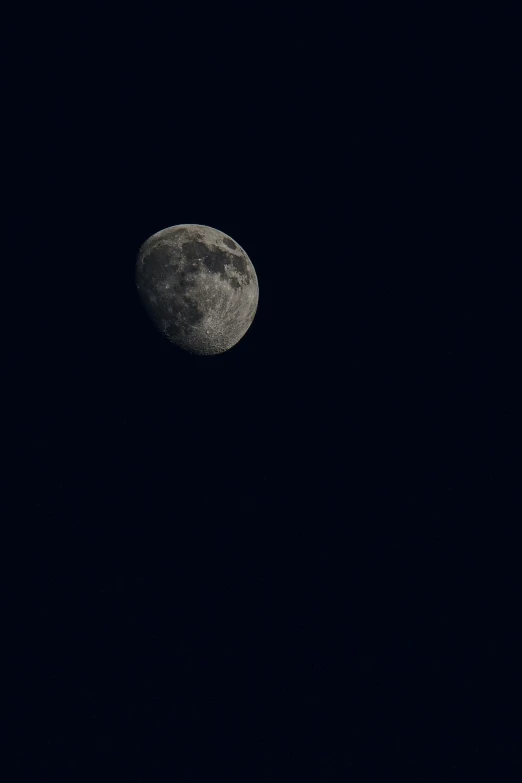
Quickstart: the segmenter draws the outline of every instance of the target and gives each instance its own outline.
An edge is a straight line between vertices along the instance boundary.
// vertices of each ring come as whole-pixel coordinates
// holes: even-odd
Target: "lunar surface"
[[[245,335],[253,320],[257,309],[259,293],[256,272],[246,252],[226,234],[210,227],[194,224],[182,224],[167,228],[149,237],[139,250],[136,266],[136,283],[139,294],[149,316],[164,336],[181,348],[194,354],[209,355],[223,353],[232,347]]]

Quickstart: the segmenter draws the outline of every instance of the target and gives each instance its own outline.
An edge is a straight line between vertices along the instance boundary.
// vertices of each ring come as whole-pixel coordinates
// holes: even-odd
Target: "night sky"
[[[4,308],[11,312],[4,355],[8,510],[5,590],[15,698],[9,721],[18,780],[129,783],[265,781],[465,781],[481,769],[504,781],[520,761],[520,712],[514,717],[518,636],[514,464],[505,459],[513,419],[508,407],[515,371],[503,335],[515,333],[512,280],[500,263],[514,257],[505,236],[509,210],[496,208],[512,184],[507,149],[511,124],[506,75],[514,57],[478,10],[462,18],[419,7],[413,14],[354,3],[346,11],[217,4],[162,12],[126,8],[125,13],[38,10],[12,28],[18,42],[7,55],[13,126],[5,161],[17,173],[9,187],[13,240],[3,264],[15,280],[4,288]],[[222,230],[245,248],[257,271],[261,298],[253,326],[235,347],[221,356],[193,357],[167,342],[151,324],[135,292],[134,269],[138,248],[152,233],[178,223],[198,223]]]

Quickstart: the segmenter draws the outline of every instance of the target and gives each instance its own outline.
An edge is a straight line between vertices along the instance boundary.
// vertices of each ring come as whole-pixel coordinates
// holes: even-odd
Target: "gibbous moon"
[[[245,335],[253,320],[257,309],[259,294],[258,281],[253,265],[245,251],[227,235],[213,228],[195,224],[182,224],[167,228],[149,237],[139,250],[136,266],[136,283],[139,294],[149,316],[165,337],[181,348],[194,354],[209,355],[223,353],[232,347]]]

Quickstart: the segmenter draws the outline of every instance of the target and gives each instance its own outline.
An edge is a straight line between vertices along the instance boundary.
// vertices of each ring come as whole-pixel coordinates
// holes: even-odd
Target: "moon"
[[[159,330],[168,340],[192,354],[211,355],[223,353],[233,347],[245,334],[251,325],[257,310],[259,294],[257,275],[248,254],[230,237],[217,229],[197,224],[180,224],[162,230],[148,238],[139,249],[136,265],[136,284],[140,298],[148,314]]]

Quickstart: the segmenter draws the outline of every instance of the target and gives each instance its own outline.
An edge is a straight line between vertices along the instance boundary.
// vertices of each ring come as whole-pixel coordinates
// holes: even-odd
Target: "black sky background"
[[[153,12],[35,11],[14,28],[6,69],[13,133],[5,152],[10,206],[5,308],[10,323],[4,356],[8,477],[7,609],[14,662],[7,675],[16,695],[9,721],[17,771],[9,780],[214,781],[469,780],[478,768],[507,781],[520,763],[520,719],[517,700],[517,567],[514,461],[509,461],[515,369],[507,338],[516,332],[508,225],[514,205],[498,205],[514,185],[508,150],[514,115],[509,84],[513,64],[509,13],[496,30],[478,9],[463,16],[422,8],[407,13],[354,4],[342,13],[290,6],[277,10],[246,4]],[[220,357],[186,355],[160,337],[141,309],[133,281],[137,249],[149,235],[171,224],[208,224],[232,236],[249,253],[260,282],[259,309],[252,327],[238,345]]]

